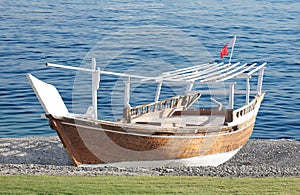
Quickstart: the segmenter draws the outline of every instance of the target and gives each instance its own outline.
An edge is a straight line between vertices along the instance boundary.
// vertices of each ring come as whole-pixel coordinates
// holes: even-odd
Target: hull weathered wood
[[[160,161],[182,159],[225,153],[239,149],[245,144],[251,135],[253,130],[257,112],[263,97],[260,97],[256,103],[255,108],[252,112],[252,117],[235,126],[225,126],[215,129],[207,127],[199,127],[199,130],[192,133],[184,133],[184,131],[178,131],[174,130],[175,133],[165,133],[160,131],[159,128],[154,126],[153,128],[158,128],[156,132],[151,134],[145,134],[146,130],[141,130],[144,125],[137,125],[139,126],[97,120],[97,121],[82,120],[71,118],[48,115],[51,127],[56,130],[62,142],[71,158],[76,166],[91,164],[116,163],[120,162],[143,161]]]
[[[247,141],[251,135],[254,125],[254,118],[248,121],[250,125],[240,129],[230,132],[216,132],[212,134],[204,136],[202,135],[142,135],[104,129],[103,129],[100,124],[98,129],[87,126],[78,125],[77,126],[75,120],[74,123],[66,122],[62,119],[57,119],[51,116],[50,117],[51,125],[57,132],[68,153],[76,166],[84,164],[93,164],[110,163],[126,161],[143,161],[164,160],[168,160],[193,157],[228,152],[242,147]],[[231,127],[228,131],[232,131]]]

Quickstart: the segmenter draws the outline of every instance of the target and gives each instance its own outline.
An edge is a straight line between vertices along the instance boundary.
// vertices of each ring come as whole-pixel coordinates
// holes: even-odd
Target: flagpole
[[[234,35],[233,40],[234,38],[233,43],[230,56],[229,61],[229,63],[230,65],[233,53],[236,40],[236,35]]]

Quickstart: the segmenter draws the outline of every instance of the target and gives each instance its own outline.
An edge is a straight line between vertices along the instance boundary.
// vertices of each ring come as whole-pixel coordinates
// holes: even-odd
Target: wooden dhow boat
[[[217,166],[227,161],[243,147],[251,135],[253,130],[257,114],[265,94],[262,90],[263,75],[266,63],[260,64],[254,63],[250,64],[232,63],[209,63],[162,73],[156,77],[149,77],[106,71],[96,68],[96,60],[92,59],[92,69],[79,68],[47,63],[47,66],[77,70],[92,73],[92,105],[85,114],[76,114],[70,113],[56,88],[52,85],[46,83],[29,74],[27,76],[33,89],[45,111],[50,125],[57,133],[75,166],[113,166],[132,167],[141,166],[145,167],[166,166]],[[99,87],[100,75],[112,75],[125,78],[124,103],[123,118],[114,122],[97,119],[97,91]],[[136,106],[130,106],[130,84],[134,78],[142,82],[157,82],[157,87],[154,102]],[[192,108],[194,103],[200,101],[202,95],[224,93],[213,89],[206,90],[194,89],[196,85],[221,83],[225,88],[228,104],[225,109],[220,102],[212,98],[212,102],[216,103],[217,107],[207,108]],[[160,100],[160,94],[162,86],[166,82],[184,83],[184,94]],[[234,98],[241,93],[245,103],[236,109]],[[252,83],[250,79],[255,76],[257,78],[255,90],[251,90]],[[241,82],[238,81],[245,81],[244,90],[238,90],[236,86]]]

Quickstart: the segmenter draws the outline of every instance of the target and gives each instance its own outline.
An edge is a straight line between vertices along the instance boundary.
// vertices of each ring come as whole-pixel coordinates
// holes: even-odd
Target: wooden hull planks
[[[229,132],[220,131],[205,135],[190,134],[186,135],[177,134],[171,135],[166,134],[158,135],[153,135],[129,133],[122,131],[122,126],[112,126],[105,124],[103,127],[100,123],[96,126],[90,125],[76,124],[76,120],[62,118],[58,118],[48,115],[51,125],[57,132],[68,153],[76,166],[84,164],[92,164],[113,163],[126,161],[149,161],[166,160],[179,159],[203,156],[207,155],[224,153],[236,150],[244,145],[251,136],[255,120],[255,116],[246,122],[247,126],[241,126],[242,128]]]

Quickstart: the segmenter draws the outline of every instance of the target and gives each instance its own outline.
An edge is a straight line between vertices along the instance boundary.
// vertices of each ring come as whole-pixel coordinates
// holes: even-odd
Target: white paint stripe
[[[131,161],[121,162],[102,164],[83,164],[78,167],[104,167],[108,166],[119,167],[159,167],[163,166],[167,167],[170,166],[174,167],[187,166],[217,166],[227,161],[233,157],[242,147],[239,148],[228,152],[222,153],[209,155],[192,157],[188,158],[177,159],[165,160],[143,161]]]

